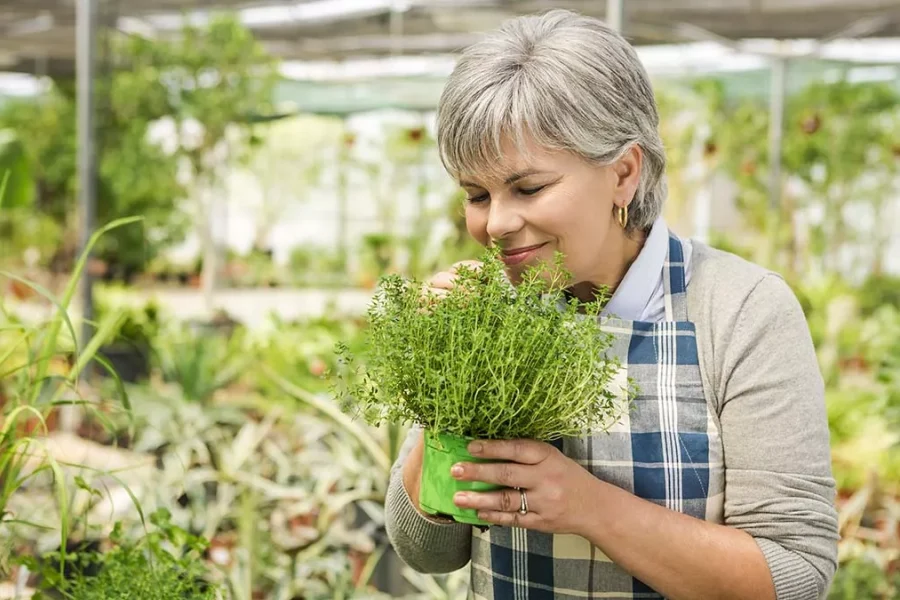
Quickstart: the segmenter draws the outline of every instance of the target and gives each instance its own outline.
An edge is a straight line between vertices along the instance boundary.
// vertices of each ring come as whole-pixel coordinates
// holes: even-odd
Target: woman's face
[[[484,180],[473,173],[460,175],[460,183],[467,193],[466,221],[468,232],[483,246],[498,245],[502,250],[508,273],[514,282],[519,282],[525,268],[541,261],[552,262],[556,250],[564,253],[566,269],[574,276],[571,284],[586,283],[616,285],[628,266],[618,264],[628,241],[622,228],[615,219],[616,207],[627,204],[633,197],[640,169],[640,150],[632,151],[612,166],[597,166],[570,152],[543,149],[533,145],[527,146],[524,154],[517,151],[514,144],[508,143],[504,145],[505,160],[500,171],[503,175]]]

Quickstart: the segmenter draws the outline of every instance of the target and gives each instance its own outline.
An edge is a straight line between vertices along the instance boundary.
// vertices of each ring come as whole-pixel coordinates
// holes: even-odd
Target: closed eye
[[[538,193],[548,186],[543,185],[532,188],[523,188],[519,190],[519,193],[526,196],[532,196]],[[480,195],[467,197],[467,202],[471,204],[478,204],[486,201],[490,198],[489,194],[484,194]]]
[[[527,196],[535,195],[547,186],[540,186],[534,188],[520,189],[520,193]]]

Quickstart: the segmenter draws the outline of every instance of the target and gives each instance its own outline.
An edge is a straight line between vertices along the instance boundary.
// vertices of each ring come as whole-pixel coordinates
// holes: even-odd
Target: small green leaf
[[[75,483],[78,488],[88,492],[93,496],[95,495],[99,497],[103,497],[99,490],[95,489],[86,482],[83,477],[79,475],[75,477]]]

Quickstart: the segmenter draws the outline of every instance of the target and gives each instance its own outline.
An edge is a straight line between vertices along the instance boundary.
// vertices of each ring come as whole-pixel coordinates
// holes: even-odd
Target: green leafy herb
[[[142,600],[169,600],[175,598],[190,600],[213,600],[218,597],[218,588],[207,580],[202,556],[208,544],[203,539],[192,535],[172,523],[167,509],[159,509],[151,517],[151,523],[157,528],[138,541],[129,540],[123,533],[121,524],[116,524],[109,540],[115,545],[108,552],[86,549],[66,553],[66,571],[62,573],[53,565],[62,561],[61,552],[46,553],[42,559],[24,558],[18,561],[42,575],[42,590],[52,590],[54,598],[59,597],[75,600],[122,600],[138,598]]]
[[[563,269],[559,252],[552,267],[544,264],[528,269],[517,286],[510,284],[496,250],[485,252],[481,269],[460,268],[453,289],[439,299],[416,282],[394,275],[383,277],[368,312],[367,343],[364,368],[353,365],[355,358],[344,344],[336,347],[343,369],[337,374],[335,390],[345,410],[360,413],[370,424],[393,423],[415,423],[433,431],[484,439],[526,438],[548,440],[606,428],[616,422],[627,404],[627,383],[620,394],[613,382],[620,364],[607,354],[614,337],[601,329],[600,310],[608,298],[606,289],[598,293],[595,300],[586,304],[565,297],[564,288],[571,275]]]

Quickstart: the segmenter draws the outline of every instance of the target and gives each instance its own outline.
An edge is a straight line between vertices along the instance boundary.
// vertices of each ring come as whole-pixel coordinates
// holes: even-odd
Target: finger
[[[426,287],[426,292],[439,297],[446,296],[449,292],[449,290],[442,288]]]
[[[495,525],[528,529],[538,529],[541,523],[540,515],[530,512],[524,515],[517,512],[487,511],[478,511],[477,515],[479,519]]]
[[[488,511],[509,512],[518,511],[521,505],[521,494],[518,490],[512,489],[499,490],[501,491],[480,493],[472,492],[460,492],[454,495],[454,503],[461,508],[465,508]]]
[[[527,488],[532,487],[536,482],[536,476],[531,466],[522,465],[514,462],[505,462],[501,463],[459,463],[452,468],[451,475],[460,481],[473,481],[496,484],[507,487],[518,487]]]
[[[426,286],[422,288],[419,300],[418,312],[421,314],[430,314],[431,310],[437,305],[441,298],[447,295],[449,291],[444,289],[432,288]]]
[[[420,286],[420,297],[424,300],[428,300],[435,296],[440,297],[445,295],[449,293],[449,289],[440,288],[431,286],[427,283]]]
[[[555,449],[548,444],[531,440],[484,440],[471,442],[468,447],[469,453],[480,458],[513,461],[519,463],[532,465],[537,464],[547,459]]]
[[[436,288],[448,290],[453,287],[456,276],[452,273],[445,271],[436,274],[427,280],[427,285],[432,288]]]

